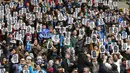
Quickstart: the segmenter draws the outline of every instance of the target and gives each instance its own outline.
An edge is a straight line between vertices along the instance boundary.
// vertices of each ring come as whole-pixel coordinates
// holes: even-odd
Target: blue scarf
[[[28,40],[26,46],[26,51],[30,51],[31,49],[30,42]]]

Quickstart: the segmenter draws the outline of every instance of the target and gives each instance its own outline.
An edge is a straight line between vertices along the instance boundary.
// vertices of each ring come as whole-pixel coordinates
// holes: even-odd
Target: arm
[[[34,73],[33,70],[32,66],[29,66],[29,69],[30,73]]]

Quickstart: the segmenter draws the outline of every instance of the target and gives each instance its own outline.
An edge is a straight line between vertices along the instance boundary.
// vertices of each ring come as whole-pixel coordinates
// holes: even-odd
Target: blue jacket
[[[40,73],[38,72],[40,71],[36,70],[32,73]],[[41,69],[42,73],[48,73],[46,71],[42,70]]]
[[[28,68],[30,73],[34,73],[33,70],[32,66],[29,66]]]

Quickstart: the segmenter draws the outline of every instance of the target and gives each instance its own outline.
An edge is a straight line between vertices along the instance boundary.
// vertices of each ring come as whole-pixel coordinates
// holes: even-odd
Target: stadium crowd
[[[130,73],[130,14],[128,8],[120,9],[119,10],[117,1],[109,0],[52,0],[12,0],[9,2],[4,2],[0,3],[0,73]]]

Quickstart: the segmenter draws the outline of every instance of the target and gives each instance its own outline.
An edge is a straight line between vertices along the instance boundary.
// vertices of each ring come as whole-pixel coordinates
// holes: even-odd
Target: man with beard
[[[115,65],[117,65],[117,69],[119,73],[120,73],[120,69],[121,61],[122,57],[121,54],[113,54],[113,60]]]
[[[120,73],[127,73],[126,68],[126,59],[124,58],[122,58],[122,64],[120,66]]]

